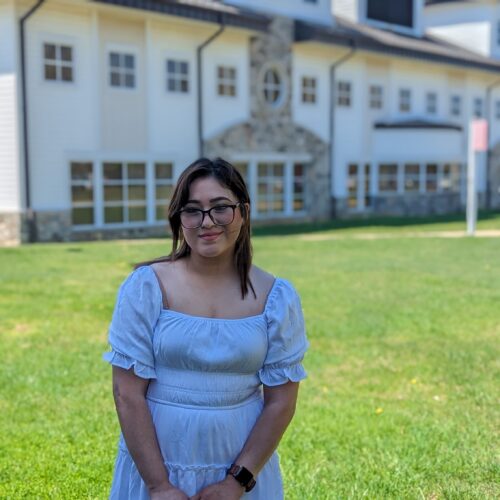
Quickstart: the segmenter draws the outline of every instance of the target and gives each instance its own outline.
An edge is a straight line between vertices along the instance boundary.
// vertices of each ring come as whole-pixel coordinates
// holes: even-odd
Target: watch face
[[[252,474],[249,470],[244,467],[240,467],[239,470],[234,477],[244,486],[248,485],[249,482],[253,479],[253,475]]]

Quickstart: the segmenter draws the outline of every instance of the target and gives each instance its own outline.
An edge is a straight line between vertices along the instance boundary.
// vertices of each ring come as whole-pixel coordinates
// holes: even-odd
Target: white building
[[[64,240],[151,234],[165,231],[165,209],[178,174],[199,155],[222,156],[237,164],[246,177],[251,193],[254,220],[316,219],[363,214],[422,214],[458,211],[464,204],[464,175],[467,158],[468,123],[474,115],[489,120],[491,149],[478,177],[482,203],[500,207],[500,9],[496,1],[446,2],[415,0],[177,0],[0,0],[0,242]]]

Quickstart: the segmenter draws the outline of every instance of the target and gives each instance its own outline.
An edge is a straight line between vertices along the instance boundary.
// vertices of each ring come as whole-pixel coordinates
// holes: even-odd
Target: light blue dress
[[[147,397],[162,455],[172,483],[190,496],[206,486],[225,479],[227,469],[238,455],[263,408],[262,385],[275,386],[291,381],[298,382],[306,376],[301,362],[308,345],[306,337],[300,300],[291,283],[276,277],[262,314],[238,319],[222,319],[193,316],[163,308],[161,291],[156,275],[150,266],[143,266],[130,274],[120,288],[109,331],[109,342],[113,350],[103,356],[112,365],[127,369],[133,367],[135,374],[150,381]],[[149,496],[121,435],[110,496],[113,499],[147,500]],[[279,500],[284,497],[278,457],[275,452],[257,477],[257,484],[252,491],[243,495],[246,500]]]

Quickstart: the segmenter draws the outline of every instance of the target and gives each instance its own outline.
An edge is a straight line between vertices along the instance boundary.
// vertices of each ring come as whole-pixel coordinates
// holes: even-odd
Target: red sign
[[[472,121],[472,147],[475,152],[484,152],[488,150],[488,122],[484,119],[478,119]]]

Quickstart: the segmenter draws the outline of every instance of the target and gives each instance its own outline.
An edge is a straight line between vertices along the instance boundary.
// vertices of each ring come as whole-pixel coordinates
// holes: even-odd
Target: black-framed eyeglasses
[[[215,225],[222,226],[229,225],[234,221],[235,213],[235,209],[241,205],[239,202],[235,204],[223,204],[214,206],[207,210],[191,207],[184,208],[179,211],[181,225],[187,229],[195,229],[202,226],[206,214]]]

